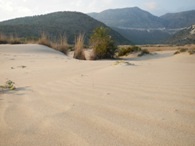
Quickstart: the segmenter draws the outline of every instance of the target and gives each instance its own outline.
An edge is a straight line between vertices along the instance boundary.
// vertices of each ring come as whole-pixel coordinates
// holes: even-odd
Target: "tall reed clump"
[[[24,43],[21,38],[19,38],[15,35],[6,36],[6,35],[0,33],[0,44],[20,44]]]
[[[62,34],[59,38],[59,41],[55,42],[57,43],[52,43],[52,48],[53,48],[67,55],[68,54],[68,50],[69,46],[68,44],[67,37],[66,36],[62,36]]]
[[[74,56],[72,56],[76,59],[82,60],[86,60],[85,53],[84,52],[84,48],[83,50],[84,46],[84,35],[83,34],[79,34],[79,35],[76,39],[75,45]]]
[[[20,38],[19,38],[15,35],[10,35],[9,39],[9,43],[12,44],[23,44],[25,42],[22,42]]]
[[[39,40],[38,39],[38,44],[44,45],[49,47],[53,47],[50,45],[52,44],[50,40],[49,39],[48,34],[47,36],[44,32],[40,34],[42,35],[41,36]]]

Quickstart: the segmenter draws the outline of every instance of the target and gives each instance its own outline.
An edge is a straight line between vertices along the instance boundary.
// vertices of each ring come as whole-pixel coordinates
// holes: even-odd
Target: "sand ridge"
[[[66,145],[86,145],[102,146],[115,145],[119,146],[138,145],[195,145],[195,80],[194,76],[195,70],[195,56],[184,54],[173,56],[173,52],[161,52],[155,55],[136,59],[126,59],[124,62],[116,63],[116,60],[90,61],[79,61],[66,56],[49,48],[38,45],[2,45],[0,48],[0,83],[4,83],[8,79],[12,80],[16,83],[17,91],[0,92],[0,145],[13,146],[11,145],[26,146],[30,146],[39,145],[43,146]]]

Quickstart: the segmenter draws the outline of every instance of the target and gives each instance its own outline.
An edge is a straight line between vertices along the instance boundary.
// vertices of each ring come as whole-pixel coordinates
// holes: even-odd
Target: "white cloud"
[[[71,4],[66,4],[65,7],[67,9],[76,10],[74,11],[90,12],[100,11],[107,8],[113,4],[111,2],[114,0],[106,0],[108,1],[102,0],[93,0],[89,1],[79,0],[73,0],[70,2],[66,2]]]
[[[1,11],[6,11],[10,12],[13,11],[13,3],[9,1],[4,2],[6,1],[2,2],[4,1],[0,1],[0,7]]]
[[[31,15],[31,10],[27,7],[24,5],[23,6],[23,1],[25,0],[9,0],[5,1],[1,0],[0,3],[0,9],[1,11],[0,20],[5,20],[14,18],[24,16]]]
[[[152,2],[148,2],[143,5],[147,8],[145,9],[152,10],[156,10],[158,8],[158,4],[156,2],[150,1]]]

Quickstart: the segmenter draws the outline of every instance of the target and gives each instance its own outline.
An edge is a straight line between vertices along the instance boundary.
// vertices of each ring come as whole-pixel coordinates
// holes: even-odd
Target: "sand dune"
[[[195,145],[195,60],[195,55],[182,54],[173,56],[173,52],[167,51],[163,51],[155,55],[138,58],[128,59],[119,62],[115,61],[78,61],[64,55],[49,48],[37,45],[0,45],[0,84],[2,84],[7,80],[11,80],[16,83],[17,91],[0,91],[0,146],[67,146],[71,145],[76,146],[80,145],[85,146],[104,146],[155,145]]]

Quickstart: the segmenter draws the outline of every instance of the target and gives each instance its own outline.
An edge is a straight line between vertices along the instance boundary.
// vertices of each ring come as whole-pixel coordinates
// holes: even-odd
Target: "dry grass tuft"
[[[20,44],[25,43],[20,39],[22,38],[18,38],[18,37],[13,35],[7,36],[3,34],[0,34],[0,44]]]
[[[69,45],[67,41],[67,37],[66,36],[62,36],[62,34],[59,38],[59,41],[55,43],[52,43],[51,47],[67,55],[68,53]]]
[[[41,36],[39,40],[38,39],[38,44],[44,45],[49,47],[53,47],[52,46],[51,44],[52,44],[50,40],[49,39],[48,34],[47,36],[44,32],[40,34],[42,35]]]
[[[9,43],[12,44],[22,44],[23,43],[20,38],[19,38],[16,36],[11,35],[9,39]]]
[[[52,42],[49,38],[49,36],[44,33],[42,33],[40,39],[38,40],[38,44],[44,45],[48,47],[52,48],[65,54],[66,55],[68,54],[68,50],[69,46],[67,40],[68,39],[64,36],[60,36],[58,41]]]
[[[85,54],[84,51],[84,36],[85,35],[81,34],[76,38],[75,47],[74,56],[72,56],[76,59],[82,60],[86,60]]]
[[[8,39],[6,35],[5,37],[5,35],[0,33],[0,44],[7,44],[8,43]]]

